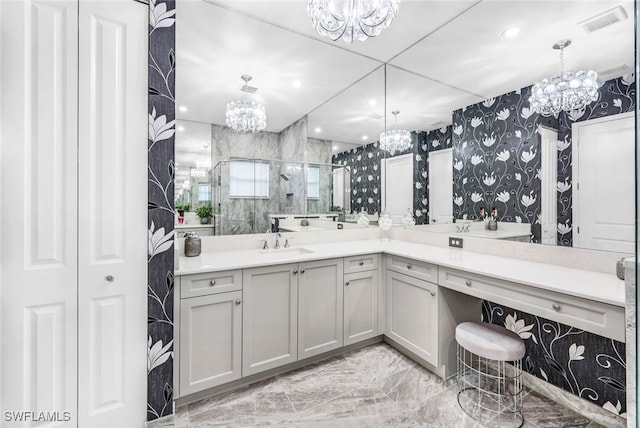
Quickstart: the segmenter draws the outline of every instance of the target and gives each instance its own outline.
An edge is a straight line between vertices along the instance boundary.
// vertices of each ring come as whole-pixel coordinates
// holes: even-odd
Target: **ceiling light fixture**
[[[266,111],[264,105],[254,101],[246,100],[238,100],[227,103],[226,110],[226,125],[239,132],[250,132],[255,133],[261,131],[266,128]],[[248,88],[248,82],[253,78],[248,75],[242,75],[241,78],[245,83],[243,88]]]
[[[308,7],[308,13],[314,27],[323,37],[329,37],[333,42],[341,38],[347,43],[351,43],[355,40],[363,41],[370,37],[378,36],[382,30],[388,28],[398,11],[399,0],[309,0]]]
[[[184,106],[180,106],[179,108],[179,111],[183,112],[187,112],[188,110],[188,108],[187,107],[183,105]]]
[[[295,80],[292,82],[292,86],[296,88],[300,88],[302,86],[302,82],[299,80]]]
[[[185,130],[184,126],[179,126],[178,125],[177,130],[181,132]]]
[[[512,39],[516,37],[519,33],[521,28],[517,27],[511,27],[504,31],[501,35],[502,39]]]
[[[373,106],[377,104],[377,101],[374,99],[370,99],[368,103],[369,106]]]
[[[319,127],[316,127],[315,130],[316,133],[319,133],[323,130]]]
[[[368,136],[367,135],[363,135],[362,138],[362,140],[366,140],[364,141],[368,140]]]
[[[394,116],[394,129],[384,132],[380,134],[380,145],[382,149],[387,151],[392,156],[397,152],[402,152],[411,147],[411,135],[409,131],[400,129],[397,128],[397,116],[399,113],[398,109],[391,112]]]
[[[568,112],[583,109],[587,105],[598,99],[599,89],[598,74],[594,71],[590,71],[564,72],[564,49],[571,44],[571,40],[565,39],[554,44],[553,49],[560,50],[560,73],[535,84],[532,89],[532,93],[529,102],[533,110],[543,116],[557,116],[562,111]]]

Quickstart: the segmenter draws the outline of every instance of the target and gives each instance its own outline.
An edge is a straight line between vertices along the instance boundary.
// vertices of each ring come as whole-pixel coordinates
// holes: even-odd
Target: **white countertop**
[[[212,224],[202,224],[199,223],[195,224],[176,224],[174,225],[174,229],[199,229],[208,228],[212,228],[215,226]]]
[[[319,259],[345,257],[380,252],[409,258],[491,277],[622,307],[625,307],[625,296],[624,281],[619,280],[614,274],[595,272],[541,263],[483,254],[459,249],[418,244],[397,240],[361,240],[353,241],[305,245],[297,247],[263,250],[255,249],[204,253],[197,257],[188,257],[180,256],[179,265],[176,275],[182,275],[252,267],[267,266],[284,263],[294,263]]]

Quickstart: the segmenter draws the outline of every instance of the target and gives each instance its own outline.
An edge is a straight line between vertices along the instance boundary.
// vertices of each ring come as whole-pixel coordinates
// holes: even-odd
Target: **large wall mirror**
[[[306,1],[189,1],[178,4],[176,88],[178,126],[176,156],[177,205],[188,197],[191,211],[209,198],[219,219],[238,222],[236,227],[208,226],[215,234],[263,232],[278,215],[318,215],[332,222],[362,211],[374,216],[386,207],[398,225],[411,212],[420,230],[632,253],[634,244],[634,123],[635,100],[633,28],[633,1],[402,1],[397,19],[379,37],[351,45],[322,38],[313,29],[306,14]],[[528,101],[533,84],[560,71],[560,57],[551,45],[564,38],[573,40],[563,55],[566,70],[596,70],[602,83],[598,99],[584,109],[545,118],[533,112]],[[278,203],[257,196],[233,197],[225,188],[231,186],[231,164],[242,160],[253,162],[254,180],[257,166],[268,162],[270,194]],[[266,130],[255,134],[236,133],[225,125],[225,103],[244,98],[265,104],[268,113]],[[379,133],[394,128],[411,131],[411,147],[392,153],[380,149]],[[309,197],[309,187],[319,170],[325,196]],[[494,210],[498,219],[498,231],[489,231],[479,217]],[[251,75],[255,93],[240,92],[243,74]],[[183,221],[190,225],[199,222],[186,211]]]

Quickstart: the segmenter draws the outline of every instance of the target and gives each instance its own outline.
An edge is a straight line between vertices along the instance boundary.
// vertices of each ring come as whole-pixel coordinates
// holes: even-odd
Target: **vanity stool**
[[[457,369],[456,382],[458,386],[458,402],[463,411],[471,418],[488,427],[519,427],[523,425],[522,404],[522,359],[525,353],[525,342],[515,333],[501,326],[486,323],[472,322],[465,322],[457,325],[455,336],[457,344]]]

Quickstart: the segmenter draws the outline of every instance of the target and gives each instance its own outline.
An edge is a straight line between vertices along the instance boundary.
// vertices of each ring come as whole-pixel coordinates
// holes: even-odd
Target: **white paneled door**
[[[587,121],[574,123],[572,132],[573,138],[573,237],[574,247],[585,248],[634,254],[635,248],[635,183],[629,178],[635,175],[635,120],[634,113],[626,113]]]
[[[412,211],[413,201],[413,161],[412,154],[407,154],[382,160],[381,164],[382,206],[382,210],[387,209],[390,213],[394,224],[400,224],[408,209]]]
[[[452,155],[452,149],[445,149],[429,153],[429,218],[431,223],[451,223],[453,220],[453,178]]]
[[[4,0],[0,2],[0,191],[0,399],[1,415],[0,426],[16,426],[14,419],[44,418],[53,423],[27,423],[23,426],[139,427],[144,423],[146,412],[146,163],[147,118],[146,109],[147,7],[133,1]]]

